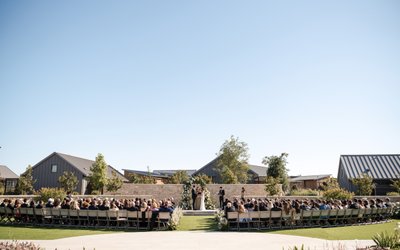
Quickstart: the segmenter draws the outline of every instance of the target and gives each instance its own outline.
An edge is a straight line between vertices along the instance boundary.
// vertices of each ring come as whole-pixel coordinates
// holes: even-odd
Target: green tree
[[[391,186],[396,189],[396,192],[399,193],[400,193],[400,178],[396,178],[398,179],[393,179],[391,180],[392,182]]]
[[[279,179],[275,178],[271,176],[268,176],[266,181],[265,190],[268,194],[268,195],[272,195],[271,196],[279,194],[280,190],[279,183]]]
[[[264,157],[262,163],[267,166],[267,176],[273,177],[273,178],[277,179],[282,186],[282,187],[285,192],[288,188],[289,183],[288,178],[288,174],[287,174],[289,170],[287,168],[286,169],[288,153],[283,153],[279,156],[269,156]]]
[[[340,188],[339,185],[339,184],[336,178],[331,178],[327,181],[322,183],[323,184],[319,186],[319,189],[322,191],[326,191],[332,189]]]
[[[58,181],[63,189],[67,192],[72,192],[77,188],[78,180],[77,176],[72,172],[66,171],[64,171],[63,175],[61,175],[58,179]]]
[[[246,143],[241,141],[233,136],[231,136],[230,139],[225,141],[221,147],[218,156],[217,169],[219,172],[222,179],[222,182],[228,184],[247,183],[248,179],[248,170],[249,172],[248,160],[249,156],[248,151],[248,147]]]
[[[373,182],[373,178],[370,176],[366,174],[362,174],[359,178],[352,178],[351,180],[353,184],[357,187],[357,192],[355,192],[359,195],[371,195],[374,188],[375,188],[375,184]]]
[[[100,152],[96,157],[95,161],[90,168],[90,173],[88,179],[92,190],[96,190],[102,193],[103,195],[104,189],[105,185],[106,187],[107,181],[107,170],[108,166],[106,162],[105,161],[104,157]]]
[[[194,176],[193,181],[194,184],[198,184],[199,185],[204,189],[206,185],[206,184],[210,184],[212,183],[212,179],[208,176],[204,174],[201,174]]]
[[[106,187],[107,191],[111,192],[115,192],[119,190],[122,186],[123,185],[123,181],[118,177],[116,172],[114,171],[112,171],[112,178],[109,178],[107,182]]]
[[[182,170],[180,170],[176,172],[171,176],[170,181],[171,184],[183,184],[188,181],[190,177],[189,176],[186,171]]]
[[[25,195],[26,194],[32,194],[34,191],[33,186],[36,181],[36,180],[33,179],[33,172],[32,167],[33,166],[29,165],[24,173],[20,175],[20,177],[18,181],[16,189],[16,193],[19,194]]]
[[[133,183],[138,184],[156,184],[156,179],[153,177],[149,175],[145,176],[139,175],[134,173],[130,173],[129,175],[128,173],[128,180]]]

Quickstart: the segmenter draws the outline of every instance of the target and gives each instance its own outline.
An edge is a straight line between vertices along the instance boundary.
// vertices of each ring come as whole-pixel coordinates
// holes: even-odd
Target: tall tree
[[[29,164],[26,170],[23,174],[20,175],[16,189],[16,193],[21,194],[32,194],[34,190],[33,188],[33,184],[37,181],[33,179],[33,172],[31,164],[30,166]]]
[[[108,179],[106,186],[107,191],[111,192],[115,192],[121,188],[123,183],[123,181],[118,177],[116,172],[114,171],[112,171],[112,178]]]
[[[249,156],[247,143],[240,141],[232,135],[229,140],[226,140],[221,147],[218,156],[217,168],[219,172],[222,179],[222,182],[228,184],[247,183],[248,179],[248,173],[249,169],[248,162]]]
[[[374,188],[375,188],[375,184],[373,182],[373,178],[370,176],[366,174],[362,174],[359,178],[352,178],[351,180],[353,184],[357,187],[357,194],[360,195],[371,195]]]
[[[288,154],[287,153],[283,153],[279,156],[269,156],[264,157],[262,163],[267,166],[267,176],[273,177],[273,178],[277,179],[282,186],[283,190],[286,191],[288,187],[289,182],[288,179],[288,170],[286,167]]]
[[[104,156],[100,153],[99,153],[96,158],[94,163],[93,164],[90,169],[91,173],[89,175],[89,182],[91,186],[92,190],[96,190],[101,192],[102,195],[104,191],[104,189],[105,185],[106,187],[107,181],[107,168],[108,168],[107,164],[104,159]]]
[[[180,170],[176,172],[171,176],[170,181],[171,184],[183,184],[189,180],[190,178],[186,171],[182,170]]]
[[[63,175],[61,175],[58,179],[58,181],[63,189],[67,192],[72,192],[77,188],[78,180],[77,176],[72,172],[66,171],[64,171]]]

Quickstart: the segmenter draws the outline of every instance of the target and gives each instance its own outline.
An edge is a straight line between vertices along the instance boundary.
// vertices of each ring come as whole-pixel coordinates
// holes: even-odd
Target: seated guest
[[[23,202],[21,205],[22,208],[28,208],[29,207],[29,203],[26,197],[25,199],[24,197]]]
[[[54,199],[53,198],[49,198],[48,201],[45,206],[47,208],[53,208],[54,206]]]
[[[37,205],[36,208],[39,209],[43,208],[44,206],[44,202],[40,200]]]
[[[90,203],[89,207],[87,208],[90,210],[98,210],[98,208],[95,200],[92,200]]]

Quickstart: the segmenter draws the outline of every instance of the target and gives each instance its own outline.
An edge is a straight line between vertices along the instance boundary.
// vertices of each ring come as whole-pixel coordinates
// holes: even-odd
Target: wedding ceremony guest
[[[222,186],[221,186],[218,193],[219,199],[219,204],[221,209],[224,209],[224,201],[225,191]]]
[[[244,200],[245,196],[245,189],[246,188],[242,187],[241,192],[241,199]]]

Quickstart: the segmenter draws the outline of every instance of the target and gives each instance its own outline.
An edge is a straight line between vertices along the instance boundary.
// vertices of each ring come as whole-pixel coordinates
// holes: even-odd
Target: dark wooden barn
[[[58,179],[65,171],[73,172],[77,177],[79,182],[77,187],[76,192],[83,194],[87,193],[87,188],[88,182],[86,177],[88,177],[90,173],[90,168],[95,161],[55,152],[50,155],[33,166],[32,170],[33,174],[33,179],[36,179],[36,183],[34,185],[34,189],[37,190],[43,187],[50,187],[55,188],[60,186]],[[121,173],[109,165],[107,172],[108,177],[112,177],[112,172],[115,171],[118,177],[125,182],[129,181],[121,174]]]
[[[357,192],[357,188],[353,184],[351,180],[353,178],[360,178],[364,173],[372,177],[375,185],[375,188],[372,195],[386,195],[387,192],[395,191],[392,186],[391,188],[392,180],[400,178],[400,155],[396,154],[382,154],[380,155],[341,155],[340,158],[338,174],[338,181],[341,187],[353,192]]]

